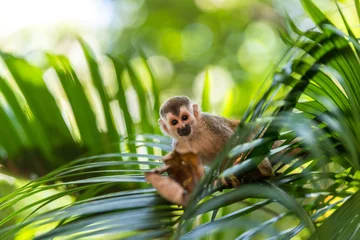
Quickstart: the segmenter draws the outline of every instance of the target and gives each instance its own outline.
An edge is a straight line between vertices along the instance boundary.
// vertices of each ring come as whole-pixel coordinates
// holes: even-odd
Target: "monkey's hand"
[[[260,180],[261,179],[268,178],[274,176],[273,170],[270,162],[268,158],[266,157],[257,167],[256,169],[244,175],[240,176],[231,175],[226,177],[221,177],[219,180],[215,181],[214,186],[221,189],[224,188],[236,188],[240,186],[240,185],[244,183],[248,183]],[[241,156],[240,156],[237,161],[235,161],[234,165],[239,164]]]

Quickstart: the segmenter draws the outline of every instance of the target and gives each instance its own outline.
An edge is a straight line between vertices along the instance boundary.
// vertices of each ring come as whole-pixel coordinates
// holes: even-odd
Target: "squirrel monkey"
[[[197,152],[202,163],[208,165],[211,161],[215,159],[218,154],[223,148],[228,140],[233,135],[236,128],[240,122],[239,120],[232,120],[200,111],[199,106],[191,101],[187,96],[175,96],[164,102],[160,109],[160,116],[159,123],[163,133],[172,137],[173,142],[172,143],[173,147],[184,144],[188,145]],[[263,176],[272,176],[273,174],[271,164],[267,158],[259,164],[258,168]]]

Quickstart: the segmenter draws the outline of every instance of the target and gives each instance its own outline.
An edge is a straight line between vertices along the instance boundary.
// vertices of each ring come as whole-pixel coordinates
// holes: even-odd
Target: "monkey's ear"
[[[193,110],[195,118],[198,119],[200,118],[200,110],[198,104],[193,104]]]
[[[160,119],[159,117],[158,122],[160,126],[160,129],[164,132],[162,133],[169,134],[169,131],[165,123],[162,119],[161,117]]]

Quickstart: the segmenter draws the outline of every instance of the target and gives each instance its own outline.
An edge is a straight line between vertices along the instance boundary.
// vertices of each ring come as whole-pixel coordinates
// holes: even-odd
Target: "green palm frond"
[[[116,96],[109,96],[104,84],[103,78],[100,73],[98,64],[92,51],[84,40],[78,38],[88,65],[90,81],[82,81],[66,56],[47,53],[48,67],[41,69],[28,63],[25,59],[6,53],[2,52],[1,55],[11,75],[10,78],[0,77],[0,83],[1,96],[0,113],[2,117],[1,130],[3,134],[1,144],[2,150],[6,153],[1,155],[3,164],[8,167],[16,158],[15,171],[20,175],[27,176],[31,173],[43,175],[55,168],[80,155],[89,152],[118,152],[120,146],[119,141],[125,137],[135,139],[136,129],[140,126],[141,132],[152,133],[159,132],[156,128],[158,115],[151,110],[159,105],[159,98],[156,83],[152,91],[148,91],[142,86],[142,82],[135,73],[135,67],[119,58],[110,57],[116,74],[116,81],[118,89]],[[128,73],[131,83],[139,97],[139,102],[133,103],[126,100],[125,96],[124,77]],[[55,70],[55,78],[58,78],[59,83],[55,90],[50,88],[44,79],[44,75],[51,70]],[[128,108],[138,104],[143,121],[139,123],[134,121],[133,114]],[[125,123],[125,132],[116,129],[114,122],[121,117]],[[89,90],[93,86],[100,99],[89,100]],[[38,165],[26,164],[28,158],[36,162],[35,159],[42,159],[42,163]],[[105,123],[105,130],[100,127],[101,117],[99,112],[103,114]],[[118,110],[111,109],[111,105],[118,106]],[[137,151],[130,143],[131,152]],[[149,101],[150,95],[153,95],[154,102]],[[51,84],[58,80],[50,78]],[[152,70],[146,65],[149,72]],[[119,112],[121,116],[114,114]]]
[[[156,124],[157,113],[151,114],[159,106],[159,94],[155,80],[152,75],[152,91],[147,91],[131,62],[123,58],[110,56],[116,73],[119,90],[115,97],[122,111],[127,133],[127,139],[121,138],[115,127],[108,96],[93,53],[84,41],[80,40],[90,71],[93,84],[99,92],[108,132],[98,131],[96,116],[88,101],[83,86],[66,57],[48,54],[50,66],[55,69],[74,114],[83,145],[77,145],[103,154],[81,157],[33,181],[0,199],[0,211],[4,211],[20,200],[25,200],[37,193],[54,189],[53,194],[17,210],[0,221],[0,225],[4,225],[21,213],[29,211],[29,217],[20,223],[0,229],[1,238],[19,237],[31,234],[30,238],[45,239],[60,237],[67,239],[78,239],[92,237],[147,239],[152,238],[178,238],[191,239],[204,237],[247,239],[261,236],[273,239],[289,239],[295,236],[316,239],[356,239],[358,235],[359,197],[359,156],[360,134],[358,126],[360,115],[360,88],[358,82],[360,78],[359,44],[356,36],[342,14],[346,29],[341,31],[309,0],[302,0],[303,5],[318,27],[302,33],[289,18],[291,33],[281,30],[282,37],[292,46],[284,56],[285,64],[280,64],[265,92],[257,97],[244,116],[238,129],[191,196],[191,200],[186,208],[176,206],[162,199],[150,185],[145,182],[144,173],[160,165],[160,157],[171,149],[168,138],[156,135]],[[0,122],[11,127],[4,129],[4,136],[14,139],[14,143],[0,140],[1,145],[9,155],[14,154],[24,147],[38,149],[50,161],[60,157],[53,153],[54,149],[75,142],[52,95],[48,91],[42,79],[42,71],[23,60],[9,54],[1,53],[21,93],[15,92],[14,87],[4,80],[0,85],[4,102],[0,108]],[[131,85],[137,94],[142,122],[139,127],[145,135],[135,135],[137,126],[130,112],[131,105],[125,97],[123,75],[128,75]],[[265,157],[274,165],[275,176],[265,180],[251,178],[251,174]],[[40,209],[61,197],[70,195],[74,198],[73,202],[42,214],[36,214]],[[234,178],[243,183],[237,188],[228,189],[219,182],[221,177]],[[108,143],[118,142],[120,152],[108,150]],[[208,105],[208,93],[211,89],[205,85],[203,98],[204,106]],[[38,103],[34,93],[44,96],[48,104]],[[55,139],[51,138],[48,128],[55,129],[59,137]],[[17,93],[24,99],[19,105]],[[278,225],[286,221],[286,230]],[[240,154],[241,162],[234,164]],[[226,170],[219,172],[221,164]],[[256,217],[260,211],[263,217]]]

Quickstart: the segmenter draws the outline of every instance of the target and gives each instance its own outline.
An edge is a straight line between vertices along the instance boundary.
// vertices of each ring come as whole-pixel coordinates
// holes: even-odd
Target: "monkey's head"
[[[200,112],[199,108],[197,104],[193,104],[189,98],[185,96],[177,96],[171,98],[164,102],[160,109],[160,116],[159,123],[163,132],[177,139],[181,137],[186,137],[191,135],[200,117]]]

